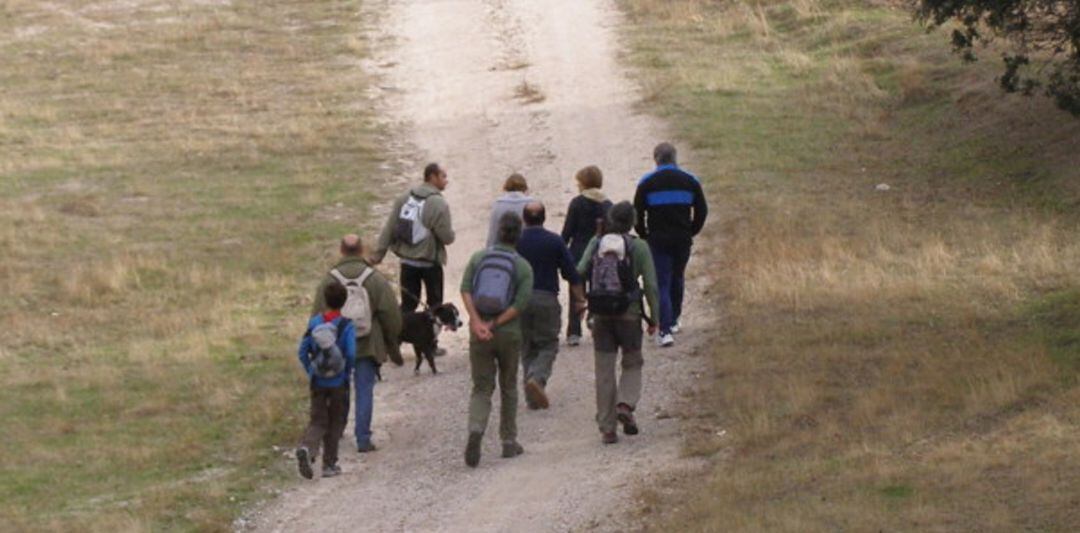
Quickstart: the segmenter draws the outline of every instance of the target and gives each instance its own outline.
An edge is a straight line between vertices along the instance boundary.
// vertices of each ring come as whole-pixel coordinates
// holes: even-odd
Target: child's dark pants
[[[349,400],[349,388],[347,383],[341,387],[329,388],[320,388],[312,386],[310,390],[310,421],[302,439],[301,445],[309,450],[312,459],[318,455],[320,443],[323,447],[323,466],[336,465],[338,458],[338,445],[344,431]]]

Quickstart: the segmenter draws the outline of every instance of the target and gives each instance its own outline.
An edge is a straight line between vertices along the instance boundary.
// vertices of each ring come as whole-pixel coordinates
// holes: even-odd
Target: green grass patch
[[[368,81],[357,64],[368,48],[358,37],[359,0],[200,2],[161,8],[153,2],[81,2],[56,5],[17,0],[0,8],[0,54],[0,258],[0,323],[6,333],[0,343],[0,417],[7,452],[0,460],[0,517],[14,530],[229,530],[234,517],[286,475],[275,447],[291,445],[301,428],[305,389],[295,364],[295,339],[304,326],[312,283],[332,257],[340,234],[359,229],[377,188],[355,176],[377,176],[379,133],[362,99]]]

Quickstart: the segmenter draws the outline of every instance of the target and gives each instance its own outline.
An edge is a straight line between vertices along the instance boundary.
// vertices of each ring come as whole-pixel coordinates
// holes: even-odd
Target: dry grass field
[[[924,33],[903,8],[884,3],[802,0],[761,2],[621,0],[629,19],[628,56],[647,94],[643,108],[669,119],[710,193],[717,213],[691,269],[714,272],[711,292],[718,295],[720,332],[711,351],[713,374],[701,387],[689,425],[687,452],[713,458],[706,479],[681,480],[646,493],[652,529],[663,531],[1066,531],[1080,523],[1080,223],[1080,124],[1044,100],[1002,96],[993,82],[999,66],[991,49],[980,64],[965,66],[950,52],[945,32]]]
[[[334,252],[336,236],[359,225],[374,191],[376,128],[368,111],[360,61],[366,52],[357,0],[55,1],[8,0],[0,4],[0,324],[0,420],[4,453],[0,455],[0,530],[223,530],[266,480],[280,478],[272,443],[290,442],[299,430],[305,391],[294,361],[295,339],[303,327],[312,280]]]

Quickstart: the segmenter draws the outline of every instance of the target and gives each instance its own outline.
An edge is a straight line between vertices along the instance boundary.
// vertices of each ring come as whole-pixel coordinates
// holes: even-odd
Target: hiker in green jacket
[[[431,163],[424,169],[424,183],[414,187],[395,201],[380,235],[374,251],[370,256],[373,266],[381,263],[389,249],[400,258],[401,307],[402,313],[411,313],[417,309],[422,286],[427,293],[426,302],[429,307],[436,307],[444,302],[444,266],[447,262],[446,246],[454,243],[455,233],[452,227],[450,209],[442,194],[449,182],[446,172],[436,163]]]
[[[647,320],[649,336],[655,333],[656,325],[643,314],[643,299],[647,302],[652,318],[657,316],[659,296],[655,268],[647,242],[628,235],[636,219],[635,208],[628,202],[624,201],[612,206],[607,215],[605,235],[593,238],[587,246],[577,268],[588,284],[587,301],[593,320],[592,331],[594,346],[597,411],[596,419],[605,444],[617,443],[616,422],[621,422],[626,435],[636,435],[639,429],[633,414],[641,395],[643,358],[642,349],[642,320]],[[616,365],[620,349],[622,371],[616,382]]]
[[[402,316],[393,290],[386,278],[362,257],[363,249],[360,237],[353,233],[342,238],[340,248],[341,259],[326,275],[316,291],[312,312],[319,313],[327,310],[323,293],[326,286],[337,281],[348,288],[350,282],[359,283],[367,293],[369,301],[370,332],[364,335],[358,328],[356,346],[356,363],[354,371],[355,405],[355,433],[357,448],[360,453],[375,451],[376,447],[372,441],[371,425],[373,413],[373,391],[378,373],[378,368],[389,359],[399,366],[403,365],[398,339],[402,325]],[[362,320],[350,316],[359,325]],[[350,300],[354,296],[350,290]]]
[[[505,213],[499,222],[495,247],[474,253],[469,261],[460,286],[462,298],[470,320],[470,364],[473,386],[469,406],[468,441],[465,453],[465,463],[471,467],[476,467],[480,460],[482,437],[488,425],[496,379],[500,390],[500,436],[502,443],[502,458],[512,458],[524,452],[517,440],[516,414],[517,410],[517,373],[522,346],[522,332],[519,316],[527,307],[532,292],[533,271],[529,263],[514,250],[522,232],[522,220],[514,213]]]

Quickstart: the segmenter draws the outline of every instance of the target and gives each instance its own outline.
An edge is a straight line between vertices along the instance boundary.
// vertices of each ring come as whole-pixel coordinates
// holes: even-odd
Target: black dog
[[[435,307],[421,311],[404,314],[400,342],[412,344],[416,355],[416,365],[413,373],[419,374],[422,363],[425,357],[434,375],[438,373],[434,362],[438,333],[444,328],[455,331],[462,326],[458,309],[451,303],[445,303]]]

